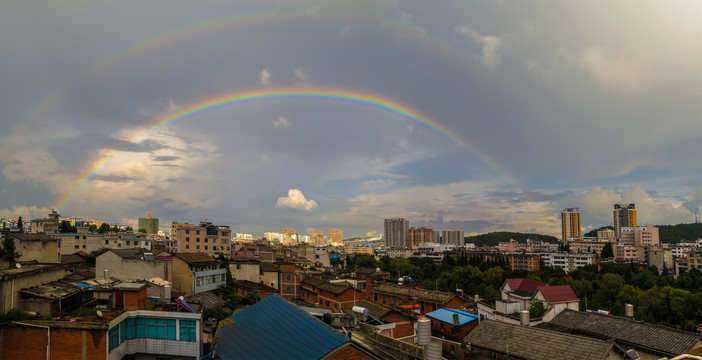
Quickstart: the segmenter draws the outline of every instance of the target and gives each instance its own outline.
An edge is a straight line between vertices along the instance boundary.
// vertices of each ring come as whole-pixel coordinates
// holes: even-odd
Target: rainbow
[[[405,104],[378,94],[347,89],[337,88],[311,87],[280,87],[276,88],[260,88],[214,96],[192,104],[175,113],[171,113],[157,119],[153,125],[137,133],[129,142],[135,143],[139,142],[155,132],[171,124],[220,107],[254,101],[273,99],[316,99],[348,102],[373,107],[396,114],[407,119],[414,121],[443,135],[474,152],[488,165],[513,184],[516,184],[497,164],[486,156],[480,153],[453,131],[444,125]],[[117,149],[106,154],[87,166],[78,179],[75,185],[70,187],[70,191],[59,199],[55,208],[59,211],[69,204],[71,200],[121,149]]]

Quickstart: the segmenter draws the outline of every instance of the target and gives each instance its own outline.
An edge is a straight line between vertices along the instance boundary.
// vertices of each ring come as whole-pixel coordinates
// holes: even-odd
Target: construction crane
[[[151,218],[151,215],[155,212],[147,212],[147,218]]]

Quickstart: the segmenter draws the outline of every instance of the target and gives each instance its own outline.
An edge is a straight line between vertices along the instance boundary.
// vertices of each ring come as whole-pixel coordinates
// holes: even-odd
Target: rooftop
[[[124,249],[113,249],[109,251],[120,257],[120,258],[132,260],[146,260],[145,253],[151,253],[140,248],[126,248]],[[150,259],[153,260],[153,258]]]
[[[217,260],[210,256],[205,253],[179,253],[174,255],[174,257],[182,260],[191,265],[211,265],[220,263]]]
[[[491,351],[510,355],[525,359],[542,360],[561,359],[605,360],[615,345],[610,342],[556,332],[548,330],[525,326],[509,324],[492,320],[484,320],[465,337],[463,341],[472,346]]]
[[[393,311],[395,311],[411,318],[416,319],[416,314],[411,310],[406,309],[399,307],[395,307],[365,298],[356,301],[356,306],[359,306],[368,309],[370,315],[376,318],[380,318]],[[352,307],[348,307],[343,310],[348,313],[352,313]]]
[[[544,298],[548,302],[573,301],[580,300],[569,285],[561,285],[559,286],[545,286],[537,288],[537,292],[541,292]]]
[[[465,311],[454,309],[446,308],[442,308],[426,314],[426,316],[447,323],[451,324],[455,324],[461,326],[473,321],[478,321],[478,316],[474,314]]]
[[[543,282],[530,279],[522,278],[516,279],[506,279],[503,288],[508,287],[510,291],[516,295],[530,297],[535,293],[538,288],[544,286],[548,286],[548,284]]]
[[[563,329],[567,329],[571,332],[599,338],[612,339],[619,344],[648,349],[666,356],[682,354],[691,349],[700,339],[700,334],[689,332],[643,322],[622,317],[606,315],[592,312],[580,312],[566,309],[555,317],[548,325],[544,324],[543,327],[547,328],[551,327]]]
[[[218,338],[214,346],[215,355],[225,359],[320,359],[335,349],[350,342],[342,334],[277,295],[272,295],[261,301],[232,315],[233,324],[223,327],[219,332]],[[275,346],[270,342],[275,338]]]
[[[395,295],[399,295],[400,297],[413,298],[428,302],[441,304],[445,304],[456,296],[454,293],[436,291],[424,289],[411,288],[390,284],[380,284],[375,286],[373,291]]]

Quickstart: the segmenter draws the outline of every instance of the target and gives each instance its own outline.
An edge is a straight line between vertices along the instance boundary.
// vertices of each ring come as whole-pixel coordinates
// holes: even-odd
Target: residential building
[[[583,238],[578,240],[571,240],[568,245],[570,246],[570,251],[574,253],[584,253],[595,254],[600,255],[605,245],[609,243],[608,241],[604,241],[594,238]],[[616,246],[616,242],[612,242],[612,247]]]
[[[16,252],[20,254],[19,261],[23,262],[34,261],[42,263],[61,263],[60,240],[50,235],[39,233],[18,233],[11,233],[11,235],[14,239],[15,243]]]
[[[434,230],[425,227],[417,228],[411,227],[408,231],[408,240],[407,247],[415,247],[421,245],[421,244],[432,243],[434,242],[433,237]]]
[[[563,210],[561,214],[562,230],[562,241],[564,245],[568,245],[570,241],[576,240],[580,240],[582,238],[581,227],[581,214],[579,208],[568,208]]]
[[[77,233],[49,233],[50,236],[60,239],[60,247],[62,253],[73,253],[78,251],[82,251],[88,253],[104,248],[116,249],[127,248],[142,248],[146,250],[151,250],[153,245],[151,240],[138,234],[132,233],[101,234],[89,232],[89,227],[85,226],[77,226]]]
[[[458,293],[445,292],[401,286],[385,283],[387,284],[376,284],[373,290],[373,300],[385,304],[398,305],[411,300],[416,300],[421,314],[425,314],[445,307],[458,309],[475,306],[474,302],[470,299],[458,295]]]
[[[25,265],[18,268],[14,267],[2,270],[0,270],[0,313],[5,313],[10,310],[21,310],[20,294],[19,293],[20,289],[35,287],[64,278],[66,266],[58,264],[54,265],[44,264],[37,264],[35,265]]]
[[[290,262],[274,262],[273,264],[278,270],[279,277],[277,282],[278,284],[279,295],[291,299],[300,299],[300,288],[302,279],[302,275],[299,273],[295,264]]]
[[[408,242],[409,222],[402,218],[394,218],[392,219],[384,219],[384,235],[385,243],[386,247],[408,247]]]
[[[478,325],[478,316],[468,312],[456,309],[444,308],[425,314],[431,321],[432,332],[439,334],[444,338],[457,342],[461,342],[466,335]]]
[[[637,227],[637,215],[635,207],[635,204],[615,204],[613,212],[613,222],[614,232],[617,237],[620,237],[622,227]]]
[[[630,359],[622,355],[612,342],[573,335],[527,326],[523,326],[490,320],[484,320],[463,339],[463,343],[470,344],[470,349],[475,352],[480,359],[502,358],[506,355],[510,358],[530,360],[545,359],[567,359],[600,360]]]
[[[507,258],[510,266],[513,270],[540,271],[540,256],[537,254],[522,254],[517,253],[513,254],[507,254]]]
[[[225,360],[236,359],[326,359],[335,360],[350,359],[369,360],[382,359],[378,355],[325,324],[299,307],[276,295],[272,295],[255,304],[233,314],[231,324],[222,327],[218,332],[218,336],[212,346],[213,358]],[[270,340],[282,337],[285,341],[272,346]]]
[[[613,248],[616,260],[623,261],[634,261],[638,260],[638,251],[636,247],[631,245],[616,244]]]
[[[231,285],[234,289],[234,293],[239,296],[246,297],[252,294],[254,294],[260,298],[265,298],[273,294],[277,294],[277,289],[266,285],[245,280],[234,280]]]
[[[191,224],[174,222],[171,226],[171,237],[175,239],[178,247],[178,253],[204,253],[213,256],[223,254],[228,257],[231,255],[231,237],[232,233],[229,226],[221,226],[213,225],[211,221],[207,220],[201,221],[198,226]]]
[[[616,241],[617,239],[616,234],[613,229],[604,228],[606,229],[598,230],[597,233],[597,239],[601,241],[617,242]]]
[[[702,251],[698,250],[694,250],[696,251],[692,251],[688,252],[687,257],[687,270],[696,269],[702,271]]]
[[[226,283],[226,268],[222,268],[220,262],[205,253],[180,253],[173,256],[173,291],[191,295],[210,290],[213,290]]]
[[[138,218],[138,229],[145,229],[147,234],[157,234],[159,230],[159,220],[158,218],[154,218],[150,217],[151,213],[150,212],[146,218]]]
[[[402,247],[403,248],[389,248],[385,249],[386,253],[386,255],[390,257],[391,258],[398,258],[396,257],[408,258],[412,256],[413,254],[413,250]]]
[[[637,247],[637,258],[639,261],[647,263],[650,266],[655,266],[659,271],[663,271],[665,269],[673,269],[674,267],[673,259],[671,251],[668,249],[664,249],[659,246],[652,247]]]
[[[146,280],[152,278],[159,278],[171,281],[172,277],[172,259],[158,259],[151,253],[138,248],[133,248],[129,249],[113,249],[102,254],[96,258],[96,274],[101,275],[107,271],[108,276],[124,281]]]
[[[343,242],[343,233],[341,229],[330,229],[328,232],[328,237],[330,242],[333,243],[338,244],[342,244]]]
[[[291,235],[296,235],[296,230],[293,228],[282,228],[281,233],[284,235],[293,236]]]
[[[543,261],[545,266],[558,267],[563,269],[568,272],[580,267],[595,264],[596,254],[578,254],[564,253],[560,253],[540,253],[541,260]]]
[[[60,214],[53,208],[46,218],[42,218],[32,219],[30,223],[31,233],[53,233],[58,232],[59,224],[59,220]]]
[[[458,247],[463,247],[465,242],[464,237],[464,230],[444,230],[442,234],[442,244],[452,244]]]
[[[368,310],[368,314],[371,319],[377,319],[389,323],[393,323],[394,327],[390,328],[387,335],[393,338],[399,338],[414,335],[415,331],[415,324],[417,320],[417,314],[410,310],[402,308],[398,306],[392,306],[380,303],[367,298],[364,298],[356,301],[355,305]],[[353,311],[351,306],[343,309],[345,313],[351,314],[362,320],[366,317]]]
[[[634,359],[658,359],[662,357],[675,357],[692,349],[701,347],[700,334],[693,333],[622,317],[602,314],[595,312],[583,312],[572,310],[564,310],[548,323],[539,326],[544,328],[599,339],[611,339],[618,346],[625,350],[632,349],[636,352]]]

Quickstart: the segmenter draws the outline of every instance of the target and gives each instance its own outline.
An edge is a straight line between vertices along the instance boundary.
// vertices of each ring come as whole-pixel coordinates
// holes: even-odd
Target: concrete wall
[[[60,258],[59,253],[58,240],[52,241],[22,241],[15,238],[15,244],[17,251],[20,255],[19,260],[23,262],[30,261],[34,261],[46,263],[60,263]]]
[[[192,295],[194,290],[194,274],[190,272],[188,264],[184,261],[174,256],[173,261],[173,281],[172,291],[185,293],[188,295]]]
[[[138,260],[124,259],[110,251],[101,255],[96,258],[96,276],[102,277],[105,269],[109,270],[109,275],[123,281],[134,280],[139,280],[151,278],[157,278],[168,279],[167,260]]]
[[[107,335],[105,330],[59,329],[50,329],[50,336],[51,340],[47,347],[48,334],[47,329],[34,327],[13,327],[4,327],[0,332],[0,338],[1,359],[47,359],[46,352],[50,350],[50,359],[55,360],[94,359],[104,359],[107,352]]]
[[[231,263],[229,266],[233,278],[237,280],[245,280],[250,281],[258,284],[261,280],[260,267],[260,263]]]
[[[21,307],[19,299],[19,290],[25,288],[36,286],[61,279],[65,276],[65,268],[58,266],[56,267],[47,267],[43,269],[44,271],[27,274],[23,274],[14,278],[0,280],[0,311],[4,313],[12,309],[19,310]],[[32,267],[40,266],[42,265],[29,265]]]

